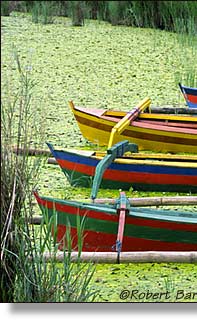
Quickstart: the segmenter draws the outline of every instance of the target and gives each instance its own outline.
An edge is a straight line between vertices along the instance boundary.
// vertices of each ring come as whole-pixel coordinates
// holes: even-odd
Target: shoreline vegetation
[[[145,96],[149,96],[155,105],[185,106],[185,102],[178,86],[178,81],[189,86],[197,87],[197,69],[196,60],[197,48],[196,31],[197,3],[192,1],[9,1],[1,1],[2,27],[2,59],[1,63],[2,77],[2,146],[1,161],[2,165],[1,190],[1,250],[2,254],[1,275],[1,302],[72,302],[76,301],[119,302],[196,302],[197,268],[196,263],[134,263],[118,265],[71,263],[70,256],[65,256],[63,266],[54,260],[49,264],[44,262],[44,253],[46,249],[57,255],[57,247],[49,232],[52,221],[46,221],[37,227],[28,224],[29,219],[40,212],[36,205],[32,195],[32,189],[36,186],[43,194],[60,198],[89,199],[91,190],[70,187],[58,166],[49,166],[46,156],[27,157],[28,150],[36,149],[48,150],[45,141],[52,143],[56,146],[85,148],[90,150],[101,149],[98,145],[92,145],[82,137],[68,106],[68,101],[72,99],[77,104],[83,106],[109,109],[130,110]],[[134,192],[131,188],[127,193],[127,197],[174,196],[189,196],[189,194],[157,193]],[[99,196],[103,198],[118,198],[118,190],[99,190]],[[18,156],[12,152],[13,145],[27,150],[26,154]],[[197,206],[182,207],[186,210],[197,212]],[[68,231],[67,238],[67,247],[72,243]],[[84,226],[79,224],[79,235]],[[79,247],[84,240],[79,236]]]
[[[161,30],[172,31],[179,33],[187,33],[191,35],[195,35],[197,31],[197,6],[195,1],[2,1],[1,4],[2,15],[10,15],[12,11],[16,11],[30,13],[32,17],[32,21],[35,23],[49,24],[54,22],[54,16],[68,17],[71,18],[73,26],[84,26],[87,19],[110,22],[113,26],[118,25],[146,28],[157,28]]]

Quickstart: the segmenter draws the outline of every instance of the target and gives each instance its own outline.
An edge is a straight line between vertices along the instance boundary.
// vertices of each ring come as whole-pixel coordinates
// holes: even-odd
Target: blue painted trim
[[[154,173],[161,174],[182,175],[186,175],[197,176],[197,168],[184,168],[176,167],[176,162],[174,162],[174,166],[173,167],[169,167],[160,165],[128,164],[123,164],[115,163],[113,162],[108,168],[110,169],[127,172],[134,171],[132,172]],[[96,167],[97,163],[98,165],[99,160],[88,157],[70,152],[66,151],[55,150],[53,149],[52,153],[56,159],[65,160],[75,163],[77,163],[85,165],[92,167]]]
[[[183,94],[187,104],[190,108],[197,108],[197,104],[195,103],[190,102],[187,98],[187,95],[197,96],[197,88],[193,88],[181,85],[181,83],[179,83],[179,86]]]

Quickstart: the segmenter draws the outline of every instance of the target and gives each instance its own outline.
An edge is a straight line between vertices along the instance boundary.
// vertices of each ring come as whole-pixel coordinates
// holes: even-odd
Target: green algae
[[[90,21],[82,28],[73,28],[69,19],[57,19],[56,24],[48,25],[32,24],[30,16],[24,14],[11,17],[2,17],[3,30],[2,41],[2,79],[11,78],[17,87],[17,72],[8,73],[9,65],[14,70],[13,53],[13,46],[17,49],[23,66],[30,69],[32,79],[36,81],[37,89],[34,95],[36,107],[46,111],[45,118],[47,130],[47,140],[55,145],[68,146],[83,146],[86,140],[81,135],[68,106],[68,101],[73,100],[75,104],[79,104],[83,106],[101,108],[113,108],[123,110],[130,110],[141,100],[147,96],[151,97],[153,105],[184,105],[184,99],[178,87],[177,75],[185,74],[190,70],[196,70],[195,58],[196,52],[196,47],[181,43],[177,34],[158,30],[115,26],[105,23],[99,23],[95,21]]]
[[[82,137],[72,114],[68,106],[68,101],[73,100],[76,105],[109,109],[130,110],[142,99],[147,96],[151,97],[153,105],[172,105],[176,106],[185,104],[183,97],[178,87],[178,83],[188,72],[195,73],[197,69],[196,54],[197,49],[196,42],[190,42],[186,35],[183,43],[178,35],[164,31],[120,26],[116,27],[104,22],[90,21],[82,28],[75,28],[71,26],[71,21],[66,18],[56,18],[55,23],[51,25],[32,24],[30,15],[24,14],[16,14],[9,17],[2,17],[2,95],[4,99],[4,88],[9,82],[13,89],[13,95],[18,86],[18,76],[13,56],[14,50],[18,52],[22,65],[36,82],[36,89],[33,96],[33,103],[37,111],[41,113],[45,121],[46,141],[51,142],[54,146],[87,148],[91,150],[100,148],[89,143]],[[144,264],[97,265],[92,284],[100,291],[96,301],[125,302],[136,302],[131,296],[126,299],[119,298],[122,290],[145,292],[149,291],[156,293],[170,291],[170,298],[166,300],[164,295],[159,299],[136,299],[140,302],[162,301],[167,302],[176,301],[193,302],[197,299],[189,299],[186,295],[181,299],[176,299],[177,291],[195,292],[197,283],[197,269],[196,264],[179,264],[175,263],[163,264]],[[89,199],[91,190],[71,187],[58,166],[53,166],[45,164],[42,169],[39,186],[40,193],[63,199]],[[125,194],[129,197],[180,195],[176,193],[152,193],[136,192],[131,189]],[[99,198],[118,198],[119,190],[99,190]],[[197,211],[196,206],[183,208],[187,210]],[[34,213],[41,213],[36,205]],[[43,140],[43,146],[47,148]],[[177,210],[181,207],[173,207]]]
[[[94,286],[99,292],[97,299],[98,301],[107,302],[197,302],[197,293],[196,289],[197,279],[197,264],[163,263],[128,263],[130,264],[102,265],[97,265],[93,280],[95,284]]]

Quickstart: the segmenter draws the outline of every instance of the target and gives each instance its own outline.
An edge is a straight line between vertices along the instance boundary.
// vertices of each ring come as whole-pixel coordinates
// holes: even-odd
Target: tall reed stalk
[[[14,297],[14,301],[19,302],[93,302],[96,296],[96,291],[91,288],[90,284],[95,268],[91,263],[87,264],[81,263],[80,259],[83,237],[83,219],[81,222],[77,215],[78,245],[78,259],[75,264],[71,262],[72,241],[69,223],[66,232],[64,242],[64,258],[62,264],[57,264],[58,246],[56,242],[57,228],[57,214],[55,209],[52,216],[49,220],[47,211],[43,211],[43,218],[39,227],[35,228],[35,226],[30,227],[28,223],[24,224],[23,234],[21,237],[20,249],[18,255],[18,269],[16,279]],[[46,251],[50,257],[49,261],[45,260],[45,255]],[[53,230],[53,237],[51,237],[51,230]]]
[[[92,291],[89,285],[94,272],[94,268],[92,264],[83,265],[80,261],[80,255],[82,248],[83,218],[81,222],[77,216],[78,244],[78,260],[76,265],[71,262],[71,256],[72,240],[70,234],[69,222],[65,240],[64,260],[61,266],[57,264],[56,259],[58,252],[58,245],[56,244],[57,224],[56,212],[54,211],[53,217],[49,220],[47,212],[43,212],[43,221],[39,227],[29,224],[35,209],[32,191],[37,185],[40,170],[42,166],[42,160],[39,156],[33,157],[28,157],[29,150],[32,141],[37,141],[36,146],[40,148],[43,140],[42,130],[43,124],[39,119],[38,115],[34,118],[36,111],[32,101],[35,84],[28,71],[24,72],[19,60],[17,53],[15,59],[18,68],[19,76],[19,88],[16,92],[5,90],[3,94],[2,109],[1,174],[1,271],[1,302],[55,302],[92,301],[95,296],[95,290]],[[13,144],[20,150],[21,148],[24,152],[17,155],[13,151]],[[45,261],[44,254],[47,250],[51,257],[50,262]],[[53,227],[53,237],[51,237],[51,230]]]
[[[9,1],[1,1],[1,16],[9,16],[10,12],[10,6]]]
[[[53,23],[54,19],[54,9],[55,11],[54,5],[55,4],[50,1],[33,1],[33,4],[31,8],[32,20],[34,23],[38,23],[47,24]]]
[[[112,25],[117,25],[121,24],[130,26],[143,27],[157,28],[180,33],[186,33],[196,35],[197,29],[197,1],[137,1],[2,1],[2,7],[5,14],[10,13],[5,3],[17,3],[21,5],[17,6],[21,12],[29,10],[32,14],[32,20],[36,23],[52,23],[55,15],[62,15],[71,17],[73,26],[84,26],[85,18],[102,19],[112,22]]]
[[[69,1],[68,12],[68,13],[72,20],[72,25],[75,26],[83,26],[85,22],[85,16],[86,6],[85,1]]]
[[[39,116],[36,123],[31,122],[36,112],[32,108],[31,102],[33,90],[35,84],[31,79],[28,71],[23,71],[17,53],[15,59],[18,68],[19,76],[19,89],[14,92],[12,88],[5,87],[2,94],[1,111],[2,122],[1,127],[2,132],[1,147],[1,236],[1,301],[6,302],[12,302],[14,290],[16,273],[17,273],[17,259],[21,237],[19,231],[21,228],[20,222],[24,213],[27,197],[33,184],[36,183],[41,163],[39,158],[29,159],[27,155],[32,140],[37,139],[38,147],[41,140],[41,123],[39,123]],[[19,157],[11,151],[14,145],[25,150],[24,154]]]

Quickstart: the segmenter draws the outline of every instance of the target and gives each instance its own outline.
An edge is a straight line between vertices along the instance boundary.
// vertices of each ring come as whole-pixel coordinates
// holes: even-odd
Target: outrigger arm
[[[94,201],[96,199],[98,191],[103,175],[103,174],[106,169],[116,158],[121,157],[127,152],[132,152],[136,153],[138,152],[138,148],[137,144],[131,143],[130,144],[128,140],[124,140],[116,144],[107,150],[107,153],[105,157],[97,164],[95,171],[91,193],[91,199]]]
[[[115,248],[116,246],[117,258],[117,263],[120,263],[120,254],[122,250],[123,239],[124,233],[125,224],[126,214],[128,214],[130,208],[130,204],[127,197],[126,198],[125,192],[120,192],[120,196],[118,200],[117,201],[116,206],[117,214],[119,215],[118,230],[116,243]]]

